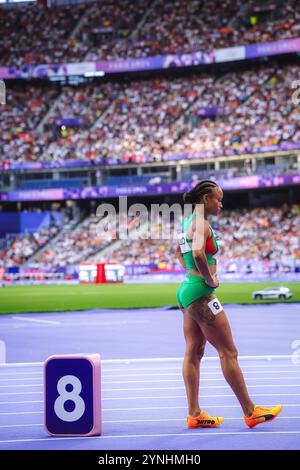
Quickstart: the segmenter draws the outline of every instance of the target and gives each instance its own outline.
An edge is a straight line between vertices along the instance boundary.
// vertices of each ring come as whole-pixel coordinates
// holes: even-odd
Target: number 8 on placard
[[[100,367],[100,355],[59,355],[47,359],[44,368],[44,403],[45,425],[47,432],[54,436],[84,436],[97,435],[101,434],[101,410]]]

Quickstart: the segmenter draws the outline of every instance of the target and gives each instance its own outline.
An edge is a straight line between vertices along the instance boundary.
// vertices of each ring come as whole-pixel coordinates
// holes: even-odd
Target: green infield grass
[[[46,285],[24,286],[8,286],[0,289],[0,314],[14,313],[37,312],[73,311],[104,308],[115,309],[141,308],[167,306],[176,306],[176,291],[179,284],[118,284],[114,285]],[[282,285],[289,287],[293,293],[293,297],[285,302],[300,302],[300,283],[271,283],[224,283],[215,291],[222,304],[234,303],[239,304],[258,304],[279,302],[275,300],[254,300],[250,297],[252,292],[269,286]]]

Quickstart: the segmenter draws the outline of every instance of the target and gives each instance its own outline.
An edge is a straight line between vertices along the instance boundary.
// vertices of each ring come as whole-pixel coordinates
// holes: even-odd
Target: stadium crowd
[[[170,155],[199,154],[210,156],[253,153],[284,143],[300,143],[300,109],[292,98],[294,91],[292,84],[299,78],[298,65],[249,65],[248,70],[204,72],[175,78],[163,76],[137,80],[131,79],[86,83],[75,87],[67,86],[61,87],[49,82],[8,84],[6,105],[0,108],[0,163],[7,169],[11,163],[36,162],[99,161],[104,164],[118,164],[167,161]],[[300,30],[300,3],[295,0],[269,0],[262,5],[258,0],[211,0],[192,0],[186,3],[176,0],[124,0],[121,4],[115,0],[102,0],[93,2],[50,8],[40,5],[27,7],[0,9],[0,26],[2,33],[2,66],[17,67],[47,63],[124,58],[183,53],[298,37]],[[71,230],[61,230],[55,225],[31,234],[12,235],[0,247],[0,263],[7,267],[23,264],[36,253],[35,264],[40,267],[76,264],[93,258],[102,261],[113,260],[125,264],[151,264],[154,269],[178,269],[179,265],[174,258],[174,240],[125,240],[107,256],[100,253],[117,235],[115,227],[108,224],[106,229],[94,230],[100,221],[92,214]],[[247,263],[263,263],[270,269],[300,267],[299,229],[300,221],[300,207],[296,205],[245,211],[225,211],[215,224],[220,236],[220,261],[229,267],[237,260]],[[238,167],[225,170],[226,178],[239,174]],[[195,181],[205,174],[187,175]],[[130,220],[130,227],[134,229],[137,220]],[[158,223],[154,229],[158,235],[161,227]],[[246,172],[253,173],[250,164]]]
[[[113,216],[100,219],[95,215],[90,215],[81,222],[75,229],[64,231],[52,241],[50,240],[59,233],[58,228],[53,226],[30,235],[26,234],[10,237],[5,249],[0,250],[0,261],[6,266],[21,265],[40,248],[45,247],[33,259],[32,264],[36,267],[62,267],[88,261],[99,262],[114,262],[126,265],[152,265],[152,269],[181,269],[174,255],[176,235],[180,225],[180,220],[162,225],[160,221],[150,226],[149,224],[139,226],[139,217],[130,217],[128,228],[130,238],[120,239],[117,225]],[[285,204],[279,208],[257,208],[250,210],[224,210],[217,219],[213,218],[210,222],[218,237],[219,251],[218,261],[224,269],[231,269],[235,262],[244,262],[254,267],[256,263],[262,263],[269,270],[300,270],[300,242],[299,238],[300,220],[300,206],[296,204],[290,206]],[[107,252],[102,255],[101,250],[116,242]],[[146,234],[145,230],[151,230],[151,238]]]
[[[117,238],[117,228],[113,217],[109,216],[103,219],[99,219],[96,215],[90,215],[74,229],[66,232],[62,232],[61,236],[53,243],[49,244],[46,249],[41,251],[34,260],[34,265],[39,267],[48,266],[62,267],[71,264],[71,265],[82,262],[104,248]],[[137,218],[129,218],[129,230],[133,228],[137,223]]]
[[[157,0],[148,15],[144,23],[133,36],[122,40],[112,41],[98,47],[91,48],[86,58],[92,60],[102,59],[111,60],[119,58],[156,56],[162,54],[169,54],[188,53],[201,50],[206,51],[222,48],[298,37],[300,28],[300,9],[296,0],[284,2],[276,0],[265,2],[263,6],[257,1],[247,1],[215,0],[208,2],[201,0],[193,0],[183,4],[180,0]]]
[[[174,143],[173,148],[174,154],[178,153],[209,152],[213,155],[224,154],[237,154],[254,153],[266,146],[276,145],[282,142],[297,142],[295,135],[299,136],[299,119],[300,115],[298,106],[293,103],[292,96],[294,91],[291,87],[291,83],[297,79],[298,71],[298,66],[289,66],[272,72],[264,69],[259,77],[256,90],[230,113],[215,120],[199,119],[197,124],[189,131],[187,126],[183,136]]]
[[[211,224],[218,237],[219,251],[218,260],[226,271],[235,261],[250,263],[253,269],[256,263],[262,263],[269,269],[286,269],[294,270],[296,266],[300,271],[300,242],[299,238],[300,220],[300,206],[295,204],[290,207],[286,204],[279,208],[258,208],[250,210],[236,210],[232,211],[224,210],[217,219],[212,217]],[[148,239],[132,241],[124,241],[122,245],[106,255],[99,254],[96,258],[98,262],[107,262],[112,259],[116,262],[126,265],[139,264],[152,264],[154,269],[180,269],[179,263],[175,258],[175,246],[176,232],[180,224],[180,220],[178,224],[164,227],[165,233],[173,235],[171,240],[157,239]],[[151,228],[155,234],[155,238],[162,236],[162,227],[160,223]]]
[[[299,143],[299,108],[292,100],[293,89],[291,85],[298,77],[298,65],[288,65],[278,68],[274,65],[267,67],[257,67],[242,71],[234,71],[219,75],[194,75],[184,78],[167,79],[162,77],[149,80],[133,81],[127,83],[99,83],[82,85],[75,89],[66,87],[58,98],[56,88],[25,87],[24,91],[11,90],[8,94],[8,103],[0,117],[1,127],[0,161],[4,164],[38,161],[64,162],[71,160],[93,160],[109,164],[133,162],[153,162],[171,159],[169,155],[201,153],[208,156],[254,153],[268,146],[273,146],[284,142]],[[43,128],[36,128],[56,99],[55,104],[46,118]],[[56,125],[59,119],[67,121],[64,129]],[[74,120],[69,125],[68,119]]]
[[[7,268],[11,266],[16,266],[24,264],[31,256],[50,241],[59,231],[58,226],[54,225],[48,228],[41,229],[31,234],[21,234],[9,236],[4,245],[2,243],[3,249],[0,249],[0,264],[5,266]]]
[[[19,67],[49,63],[57,63],[65,60],[67,51],[72,47],[71,34],[84,12],[86,7],[84,4],[64,6],[53,6],[51,9],[46,6],[37,4],[25,5],[20,8],[0,9],[0,23],[2,46],[2,66]]]
[[[3,42],[2,48],[3,56],[1,65],[21,67],[32,65],[90,60],[111,60],[119,58],[144,57],[156,55],[186,53],[199,50],[208,51],[212,49],[299,37],[300,23],[300,9],[298,0],[270,0],[262,4],[256,0],[212,0],[208,3],[204,0],[194,0],[184,3],[179,0],[123,0],[121,4],[115,0],[100,0],[76,5],[47,7],[42,5],[32,5],[23,8],[0,10],[0,25]]]
[[[29,161],[33,160],[39,156],[35,143],[36,128],[58,96],[58,90],[54,87],[44,85],[37,86],[25,84],[19,86],[12,86],[7,91],[6,102],[5,106],[1,106],[0,121],[0,161],[9,163],[23,161]]]

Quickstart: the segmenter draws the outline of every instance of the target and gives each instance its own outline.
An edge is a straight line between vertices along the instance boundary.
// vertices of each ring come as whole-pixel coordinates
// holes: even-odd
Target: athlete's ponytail
[[[218,184],[215,182],[211,180],[202,180],[193,188],[189,191],[184,193],[183,195],[183,199],[184,203],[188,203],[194,205],[199,202],[204,195],[210,193],[212,189],[218,188]]]

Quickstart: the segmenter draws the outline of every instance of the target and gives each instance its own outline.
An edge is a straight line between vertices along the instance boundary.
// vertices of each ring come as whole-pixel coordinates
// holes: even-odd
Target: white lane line
[[[16,378],[12,378],[0,379],[0,381],[1,383],[6,382],[13,382],[28,381],[37,380],[41,380],[42,375],[40,372],[39,376],[33,377],[28,377]]]
[[[41,395],[45,392],[41,391],[28,391],[26,392],[18,392],[0,393],[0,396],[14,396],[23,395],[21,396],[30,395],[34,396],[38,395]]]
[[[161,383],[183,383],[183,379],[181,375],[181,378],[175,379],[160,379],[156,380],[152,379],[148,380],[124,381],[108,381],[102,380],[101,383],[103,385],[109,385],[113,384],[117,385],[128,384],[134,384]],[[278,380],[282,381],[291,380],[295,380],[300,379],[300,376],[284,377],[249,377],[245,374],[245,379],[258,380]],[[12,384],[0,385],[0,389],[3,388],[19,388],[32,387],[43,386],[43,383],[30,383],[28,384]],[[224,377],[216,378],[204,378],[201,375],[201,382],[214,382],[225,381]],[[41,377],[35,377],[37,378],[19,379],[8,379],[0,380],[0,382],[8,381],[31,380],[41,380]],[[174,374],[161,374],[162,376],[171,375],[176,375]],[[181,374],[175,374],[180,377]],[[299,387],[300,385],[294,385]]]
[[[4,385],[0,385],[0,389],[7,388],[14,388],[12,389],[18,388],[39,387],[43,386],[43,383],[33,383],[29,384],[21,384],[15,385],[17,384]]]
[[[124,377],[129,378],[134,377],[132,378],[139,377],[157,377],[164,376],[162,377],[175,376],[182,376],[182,370],[176,372],[172,372],[156,373],[152,374],[150,373],[140,374],[142,373],[134,374],[112,374],[106,375],[108,374],[102,374],[103,379],[111,378],[115,378],[115,379]],[[265,374],[270,373],[274,374],[275,369],[271,370],[252,370],[246,371],[246,376],[249,374]],[[201,376],[212,375],[222,375],[221,369],[213,372],[200,369]],[[276,374],[283,373],[288,373],[295,372],[300,373],[300,368],[294,370],[281,370],[276,369]],[[280,378],[285,379],[285,376]],[[244,367],[243,370],[244,372]],[[162,369],[157,369],[160,370]],[[168,370],[170,369],[165,369]]]
[[[122,372],[122,376],[131,376],[127,374],[133,374],[134,377],[138,371],[141,376],[140,371],[145,373],[142,375],[149,376],[153,371],[153,375],[157,375],[157,371],[177,371],[177,373],[182,373],[182,362],[175,367],[156,367],[158,368],[150,367],[139,368],[131,367],[127,368],[126,364],[122,369],[107,368],[105,363],[101,360],[101,368],[103,373],[110,374],[115,374],[115,372]],[[289,372],[300,371],[300,364],[294,364],[291,362],[283,364],[274,363],[262,364],[240,364],[243,372],[255,372],[263,374],[266,373],[276,373],[279,371],[278,367],[285,368],[282,372]],[[40,363],[37,370],[32,370],[25,372],[18,371],[16,366],[11,367],[14,372],[3,372],[9,365],[8,363],[0,365],[0,377],[12,376],[16,377],[28,374],[36,374],[42,376],[44,363]],[[207,374],[222,373],[220,364],[214,366],[206,364],[202,364],[201,373]]]
[[[101,374],[102,379],[113,378],[115,379],[125,377],[125,378],[148,377],[168,377],[177,376],[182,377],[182,371],[167,373],[169,372],[150,374],[149,373],[143,374],[137,373],[139,374]],[[245,374],[244,374],[246,378],[255,379],[260,380],[264,378],[267,380],[272,379],[278,379],[282,380],[291,379],[295,379],[300,378],[300,376],[286,377],[287,376],[275,377],[253,377],[249,374],[274,374],[275,370],[247,370]],[[36,372],[36,376],[37,377],[28,377],[14,378],[18,375],[26,375],[26,372],[17,374],[13,373],[0,374],[1,377],[4,375],[7,376],[13,376],[13,378],[1,378],[0,381],[1,382],[17,381],[36,380],[41,380],[43,375],[42,371]],[[221,370],[215,372],[203,370],[201,368],[201,379],[206,376],[213,375],[219,375],[223,378]],[[300,373],[300,368],[294,370],[286,370],[276,369],[276,374],[288,373],[295,372]],[[115,382],[105,382],[108,383],[130,383],[130,381],[126,382],[120,381]],[[208,378],[204,380],[220,380],[222,379],[210,379]],[[35,372],[33,371],[29,374],[34,374]],[[245,371],[244,367],[242,371]],[[153,382],[152,378],[150,382]],[[157,369],[160,370],[165,370],[163,369]]]
[[[185,416],[179,418],[169,418],[161,419],[163,418],[155,419],[150,419],[128,420],[118,420],[102,421],[102,424],[126,424],[149,423],[153,423],[157,422],[161,423],[176,422],[185,422]],[[44,423],[33,423],[31,424],[16,424],[0,425],[0,428],[14,428],[31,427],[35,426],[44,427]],[[299,419],[300,416],[278,416],[275,420],[292,419]],[[224,417],[224,421],[242,421],[244,417]]]
[[[130,325],[143,324],[149,324],[150,322],[151,321],[143,320],[133,320],[125,321],[127,320],[122,320],[120,321],[113,321],[107,322],[109,321],[103,322],[100,321],[96,322],[87,322],[83,323],[81,322],[77,322],[61,323],[62,328],[63,327],[78,327],[76,326],[82,327],[86,327],[97,326],[102,327],[109,326],[107,327],[114,326]]]
[[[131,411],[144,411],[163,410],[167,409],[172,410],[182,409],[187,410],[187,406],[183,406],[164,406],[148,407],[126,408],[108,408],[110,409],[103,408],[102,411],[105,412],[110,412]],[[213,404],[215,405],[211,405],[215,408],[237,408],[241,409],[240,405],[230,404],[229,405],[225,404]],[[282,404],[283,407],[300,407],[300,403],[298,404]],[[44,412],[39,412],[42,413]]]
[[[110,424],[129,423],[158,422],[180,422],[185,421],[186,417],[187,416],[184,416],[180,418],[168,418],[160,419],[162,418],[155,419],[151,419],[143,420],[145,419],[133,420],[117,420],[103,421],[103,424]],[[300,417],[300,416],[278,416],[275,420],[282,419],[299,419]],[[241,417],[224,417],[224,420],[236,420],[244,422],[243,421],[243,416],[239,416]]]
[[[17,371],[11,372],[3,372],[1,369],[0,373],[0,377],[15,376],[13,377],[19,376],[23,376],[29,374],[27,373],[31,374],[42,375],[42,370],[26,372],[21,372]]]
[[[104,361],[108,364],[116,363],[117,364],[125,362],[128,363],[151,363],[172,362],[176,362],[184,360],[180,357],[178,358],[171,357],[167,358],[159,358],[153,357],[155,358],[146,358],[122,359],[108,360]],[[262,360],[283,359],[291,359],[295,356],[291,355],[262,355],[250,356],[244,355],[246,356],[239,356],[239,359],[246,360]],[[205,361],[215,360],[219,360],[219,356],[206,356],[202,359]]]
[[[225,435],[242,435],[247,436],[248,440],[251,432],[252,437],[257,436],[264,434],[271,435],[271,434],[282,435],[287,435],[300,434],[300,431],[260,431],[253,434],[253,430],[247,429],[243,432],[219,432],[214,429],[213,433],[211,432],[204,432],[201,430],[198,432],[174,433],[173,434],[169,433],[137,435],[127,435],[129,434],[119,435],[106,436],[104,435],[100,436],[84,437],[55,437],[41,438],[21,439],[1,440],[0,444],[14,443],[27,442],[39,442],[44,441],[55,443],[58,441],[65,441],[82,440],[86,442],[87,439],[91,440],[106,439],[128,439],[151,438],[156,437],[160,438],[167,437],[193,437],[197,434],[200,436],[206,435],[209,436],[214,437],[218,435],[224,436]]]
[[[25,317],[17,317],[15,316],[11,318],[14,320],[26,321],[35,323],[48,324],[59,325],[62,323],[59,321],[47,320],[41,319],[37,319]]]
[[[120,392],[152,391],[185,390],[183,385],[179,387],[149,387],[141,388],[137,387],[133,388],[121,388],[107,389],[103,388],[102,391],[103,393]],[[275,388],[291,388],[300,387],[300,384],[261,384],[259,385],[248,385],[247,388],[266,388],[270,387]],[[24,391],[18,392],[6,392],[0,393],[0,396],[25,395],[33,395],[42,394],[44,391],[31,391],[33,390],[25,392]],[[226,389],[226,390],[230,388],[228,384],[224,385],[220,385],[202,386],[202,390],[211,389],[215,390],[218,389]],[[43,384],[31,384],[23,386],[13,386],[13,388],[20,387],[43,387]],[[11,386],[1,386],[6,387],[12,388]],[[126,398],[125,396],[121,399]]]
[[[17,428],[28,427],[32,427],[36,426],[43,427],[43,424],[37,423],[34,423],[30,424],[22,424],[6,425],[0,425],[0,428]]]
[[[107,369],[102,363],[101,368],[102,377],[108,378],[131,377],[145,377],[169,375],[182,375],[182,364],[178,367],[173,368],[171,367],[148,368],[138,369],[133,368],[113,369]],[[300,365],[289,364],[257,365],[245,365],[240,363],[241,368],[244,373],[270,374],[285,373],[300,373]],[[4,372],[1,369],[2,363],[0,366],[0,381],[5,379],[22,377],[27,378],[26,375],[30,375],[43,376],[43,369],[44,363],[38,370],[31,370],[22,373],[18,372]],[[222,374],[221,366],[213,367],[209,367],[204,363],[200,369],[201,374],[210,375]]]
[[[141,388],[137,387],[131,388],[127,388],[121,389],[123,388],[109,389],[102,389],[102,392],[117,392],[140,391],[148,391],[179,390],[184,390],[184,386],[179,387],[149,387]],[[281,388],[285,387],[289,388],[300,387],[300,384],[261,384],[259,385],[248,385],[247,388],[265,388],[269,387],[276,388]],[[228,384],[224,385],[209,385],[201,386],[202,390],[209,389],[226,389],[230,388]]]
[[[106,364],[102,361],[103,369],[106,373],[125,372],[143,372],[166,371],[181,371],[182,368],[183,358],[176,367],[171,366],[167,367],[151,367],[147,366],[142,368],[135,367],[131,367],[127,369],[127,364],[124,364],[124,367],[122,369],[112,368],[106,368]],[[286,368],[291,367],[300,370],[300,364],[295,364],[291,361],[283,363],[273,362],[269,362],[265,364],[256,363],[252,365],[247,363],[242,365],[243,370],[261,369],[263,369],[262,372],[263,373],[265,369],[272,369],[276,371],[278,367],[284,367]],[[216,366],[204,362],[201,367],[205,371],[221,371],[221,366],[219,362]]]
[[[102,360],[102,364],[131,364],[148,363],[179,362],[183,361],[183,357],[177,358],[173,357],[165,358],[158,358],[140,358],[122,359]],[[239,360],[267,360],[271,361],[277,359],[288,359],[292,361],[294,355],[259,355],[257,356],[239,356]],[[43,366],[44,362],[37,362],[33,363],[12,363],[0,364],[0,367],[18,367],[39,366]],[[212,361],[219,360],[219,356],[208,356],[203,358],[204,362],[208,361]],[[40,321],[39,319],[35,321]],[[18,318],[22,319],[21,317]]]
[[[148,407],[126,408],[108,408],[110,409],[103,408],[102,410],[103,412],[138,411],[143,411],[164,410],[168,409],[169,410],[187,410],[187,406],[157,406],[155,407]],[[8,412],[0,413],[0,416],[23,415],[40,414],[44,414],[44,411],[28,411],[24,412]],[[239,408],[240,410],[240,405],[225,405],[214,404],[213,407],[222,409],[225,408]],[[298,404],[283,404],[282,405],[284,408],[289,407],[293,408],[300,407],[300,403]]]
[[[102,384],[128,384],[133,383],[131,384],[142,383],[155,383],[157,382],[162,383],[183,382],[183,378],[179,379],[181,378],[177,379],[160,379],[156,380],[152,379],[144,381],[102,381]],[[253,380],[281,380],[279,381],[291,380],[300,379],[300,376],[286,377],[249,377],[248,378],[246,374],[245,375],[246,380],[247,378]],[[201,376],[200,380],[201,382],[206,381],[212,382],[219,381],[225,381],[225,377],[215,378],[204,378]]]
[[[152,397],[154,396],[148,397],[116,397],[102,398],[102,401],[124,400],[150,400],[177,399],[186,399],[186,395],[176,395],[178,396],[174,396]],[[276,396],[280,397],[287,396],[300,396],[300,394],[288,394],[284,393],[274,394],[273,393],[269,394],[268,393],[266,394],[252,394],[252,396],[261,397],[271,397]],[[200,395],[200,398],[220,398],[229,397],[234,398],[236,397],[232,394],[223,394],[219,395]]]
[[[26,415],[30,414],[28,415],[35,414],[42,414],[45,412],[43,411],[27,411],[25,412],[14,412],[4,413],[0,413],[0,416],[18,415]]]
[[[148,371],[171,370],[181,370],[182,365],[184,358],[178,361],[178,365],[163,366],[159,365],[151,367],[152,363],[146,364],[143,368],[138,367],[134,364],[125,363],[120,365],[122,369],[114,367],[114,364],[109,364],[103,361],[102,360],[102,364],[106,372],[112,372],[110,373],[119,372],[125,372],[129,371],[133,372],[138,371],[144,372]],[[286,361],[274,360],[270,361],[260,362],[260,359],[256,360],[252,360],[253,364],[248,360],[239,358],[239,362],[242,363],[242,367],[246,367],[250,369],[256,368],[259,369],[266,369],[270,367],[275,369],[279,367],[288,367],[300,368],[300,363],[293,363],[292,360],[288,359]],[[209,370],[221,370],[221,366],[219,358],[212,358],[208,360],[210,361],[202,359],[201,362],[202,368]],[[217,362],[214,366],[213,362]]]
[[[43,403],[43,400],[36,400],[34,401],[25,401],[17,402],[19,401],[15,402],[0,402],[0,405],[6,405],[11,404],[9,405],[16,404],[27,404],[31,403],[29,404],[38,403]]]
[[[176,399],[186,399],[186,395],[177,395],[175,396],[161,396],[153,397],[155,396],[137,397],[112,397],[102,398],[102,401],[127,400],[150,400],[155,401],[153,400]],[[262,394],[258,394],[255,393],[251,396],[262,397],[270,397],[277,396],[275,397],[294,396],[300,396],[300,394],[294,393],[280,393],[276,394],[272,393]],[[18,401],[0,402],[0,406],[1,405],[26,404],[43,403],[43,400],[35,400],[33,401]],[[236,397],[232,394],[223,394],[219,395],[201,395],[200,398],[219,398],[228,397],[232,398]],[[42,391],[38,393],[43,393]]]

